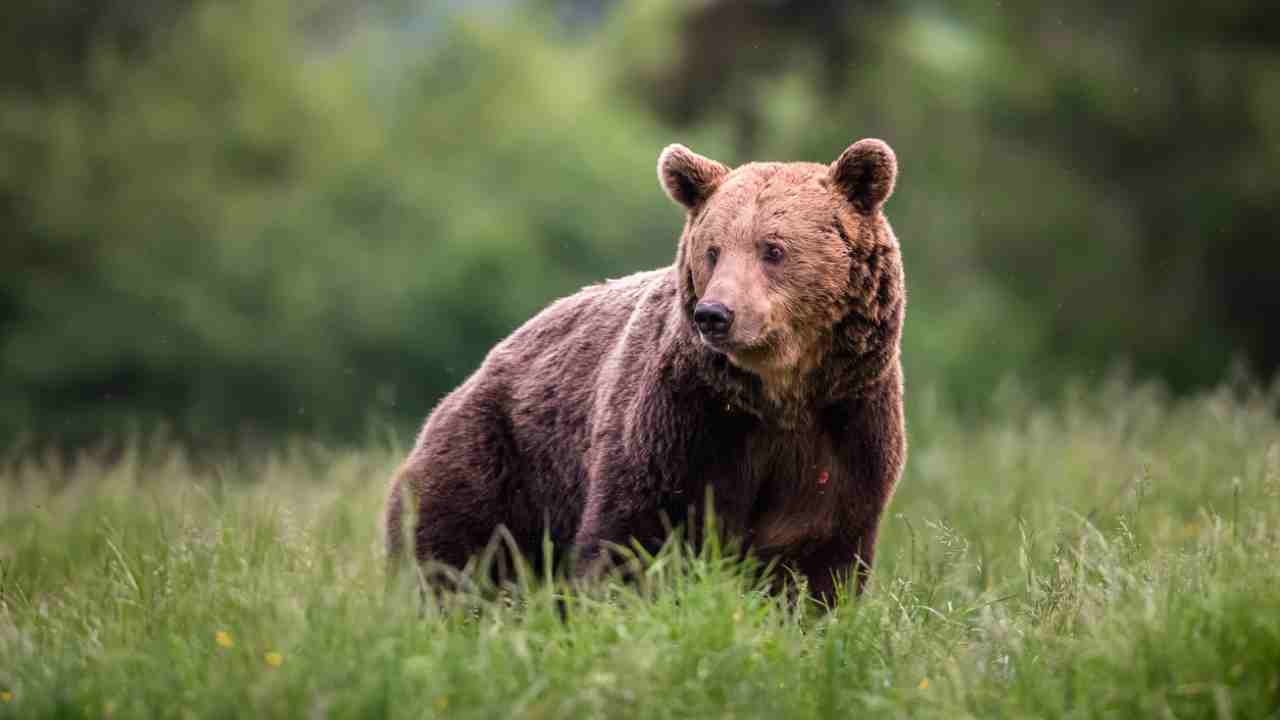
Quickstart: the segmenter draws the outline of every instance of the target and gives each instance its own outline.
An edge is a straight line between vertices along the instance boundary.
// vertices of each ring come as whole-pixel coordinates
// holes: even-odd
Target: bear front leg
[[[878,517],[855,528],[843,537],[828,541],[812,549],[801,558],[793,563],[793,567],[806,577],[811,598],[829,608],[834,606],[840,585],[846,585],[852,580],[854,594],[860,596],[865,589],[873,565],[878,523]]]
[[[574,543],[574,574],[581,578],[594,579],[604,574],[611,566],[610,546],[630,546],[633,540],[638,542],[648,551],[656,551],[665,539],[667,529],[664,523],[659,493],[645,479],[613,476],[610,480],[602,476],[591,483],[581,522]]]
[[[865,588],[873,564],[879,525],[901,475],[906,456],[906,443],[901,394],[900,370],[896,370],[878,386],[869,389],[862,397],[845,408],[843,427],[842,455],[848,478],[842,492],[843,514],[839,536],[815,550],[801,564],[816,597],[822,593],[834,600],[832,590],[840,580],[855,579],[855,593],[860,595]]]

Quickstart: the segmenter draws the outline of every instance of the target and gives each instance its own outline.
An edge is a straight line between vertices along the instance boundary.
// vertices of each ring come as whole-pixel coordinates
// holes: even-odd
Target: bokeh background
[[[904,248],[910,294],[905,343],[909,401],[979,417],[1006,382],[1045,396],[1119,368],[1182,393],[1218,381],[1233,367],[1267,380],[1280,364],[1280,25],[1269,2],[800,2],[433,1],[279,0],[8,0],[0,39],[0,447],[75,447],[161,427],[201,448],[303,435],[341,443],[415,425],[438,399],[474,369],[490,346],[546,304],[591,282],[669,263],[682,217],[658,187],[653,165],[662,146],[677,141],[730,164],[762,159],[829,161],[862,136],[884,137],[898,152],[902,175],[887,210]]]

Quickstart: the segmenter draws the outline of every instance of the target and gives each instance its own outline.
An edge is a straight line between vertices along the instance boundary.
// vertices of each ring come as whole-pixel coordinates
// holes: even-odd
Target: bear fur
[[[601,566],[610,544],[659,546],[673,525],[691,525],[707,497],[713,498],[718,525],[757,557],[802,572],[814,597],[830,602],[837,586],[854,576],[860,593],[873,562],[878,525],[901,472],[906,454],[899,348],[906,292],[898,243],[881,209],[896,182],[896,156],[886,143],[862,139],[832,163],[751,163],[732,169],[675,144],[662,151],[657,169],[662,186],[688,213],[674,265],[589,287],[546,308],[494,348],[477,371],[436,406],[391,485],[385,516],[388,553],[393,560],[403,553],[402,507],[405,491],[415,508],[414,557],[460,568],[487,546],[501,526],[536,567],[545,533],[559,559],[571,558],[579,575]],[[725,334],[708,333],[693,315],[711,302],[733,313]]]

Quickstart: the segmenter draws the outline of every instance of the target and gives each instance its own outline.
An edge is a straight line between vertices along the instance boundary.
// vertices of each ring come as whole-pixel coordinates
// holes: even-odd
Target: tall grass
[[[401,450],[378,446],[354,453],[300,445],[259,459],[197,465],[176,449],[127,452],[110,460],[12,462],[0,484],[0,717],[311,717],[784,717],[885,716],[1272,717],[1280,708],[1280,427],[1278,394],[1229,388],[1184,401],[1119,380],[1069,394],[1056,406],[1034,406],[1010,385],[989,422],[965,424],[924,404],[911,419],[912,449],[907,474],[887,517],[874,579],[867,594],[823,614],[762,593],[734,559],[714,546],[695,553],[674,542],[647,563],[644,581],[581,595],[560,583],[535,582],[516,595],[477,594],[420,612],[412,592],[385,592],[376,520],[385,482]]]

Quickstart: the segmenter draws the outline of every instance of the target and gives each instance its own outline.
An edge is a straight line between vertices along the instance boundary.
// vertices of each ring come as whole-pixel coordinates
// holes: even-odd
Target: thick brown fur
[[[688,212],[674,265],[586,288],[551,305],[494,348],[477,371],[434,409],[392,485],[385,519],[389,555],[402,553],[402,492],[415,509],[414,557],[461,568],[504,526],[529,558],[536,562],[545,532],[560,557],[576,557],[578,573],[598,566],[605,546],[637,541],[652,548],[663,540],[670,525],[691,521],[710,488],[720,526],[762,559],[775,559],[806,576],[813,595],[830,601],[836,584],[855,575],[860,592],[874,557],[878,525],[906,459],[899,343],[906,301],[898,243],[881,209],[896,181],[895,155],[883,141],[865,140],[851,146],[831,166],[808,163],[750,163],[734,170],[673,144],[659,158],[659,178],[667,193]],[[696,304],[713,300],[735,310],[728,338],[705,340],[692,317]]]

